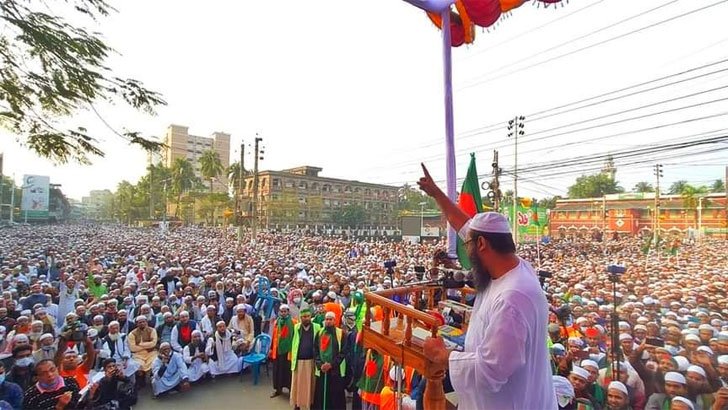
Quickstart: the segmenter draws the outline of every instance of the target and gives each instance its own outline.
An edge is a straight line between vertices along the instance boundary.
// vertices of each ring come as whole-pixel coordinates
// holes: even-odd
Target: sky
[[[445,182],[442,53],[440,33],[421,11],[400,0],[343,1],[323,0],[313,3],[293,0],[248,2],[168,0],[110,2],[119,10],[94,27],[117,52],[107,63],[119,76],[135,78],[162,94],[169,105],[159,108],[156,117],[136,112],[122,104],[95,103],[94,110],[78,111],[68,123],[86,126],[96,137],[107,156],[93,159],[93,165],[55,165],[21,147],[7,131],[0,132],[0,151],[5,153],[4,173],[20,182],[22,174],[50,175],[68,196],[79,199],[93,189],[114,189],[121,180],[137,181],[145,172],[147,154],[113,134],[124,129],[141,131],[145,135],[162,136],[168,124],[188,125],[192,134],[206,136],[217,130],[232,134],[232,161],[239,157],[239,143],[251,144],[257,132],[263,139],[265,154],[260,168],[276,170],[303,165],[322,166],[324,176],[395,185],[412,184],[421,176],[420,161],[425,163],[436,180]],[[704,185],[724,176],[728,157],[727,142],[651,154],[636,160],[619,156],[642,149],[728,134],[728,69],[728,35],[724,29],[728,16],[728,0],[572,0],[563,6],[546,8],[527,2],[487,30],[478,28],[474,44],[453,49],[453,76],[458,179],[464,176],[471,152],[475,152],[481,181],[489,179],[494,148],[499,150],[502,189],[512,189],[515,142],[507,137],[507,120],[524,114],[525,134],[518,142],[519,195],[538,197],[562,195],[579,174],[596,172],[599,164],[572,169],[558,165],[579,156],[615,153],[618,182],[628,190],[638,181],[654,182],[651,165],[663,163],[663,187],[681,179]],[[552,111],[558,107],[645,82],[649,84]],[[551,168],[538,170],[537,165],[550,162]]]

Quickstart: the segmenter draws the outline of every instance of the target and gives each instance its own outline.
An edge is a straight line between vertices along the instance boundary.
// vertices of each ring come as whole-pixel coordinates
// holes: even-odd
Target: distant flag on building
[[[469,167],[458,198],[458,207],[465,212],[468,216],[472,217],[483,210],[479,184],[477,174],[475,158],[475,153],[470,153],[471,157]],[[457,243],[457,252],[460,263],[464,269],[470,269],[471,265],[469,260],[465,243],[458,236]]]

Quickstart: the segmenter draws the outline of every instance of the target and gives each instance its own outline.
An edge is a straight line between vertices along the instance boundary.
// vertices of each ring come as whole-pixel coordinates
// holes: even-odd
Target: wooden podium
[[[424,409],[429,410],[445,410],[448,404],[444,393],[443,382],[446,369],[433,363],[424,355],[421,344],[425,337],[437,337],[439,327],[443,324],[440,318],[414,308],[393,301],[389,298],[396,295],[402,296],[406,301],[413,295],[416,301],[426,300],[428,310],[436,309],[438,301],[446,298],[446,291],[440,287],[428,285],[395,288],[377,292],[369,292],[364,295],[369,308],[378,307],[382,310],[381,320],[375,321],[368,313],[363,330],[362,340],[365,348],[370,348],[390,357],[392,361],[400,365],[413,368],[427,380],[424,396]],[[469,288],[462,288],[463,300],[465,295],[474,292]],[[434,300],[439,290],[440,299]]]

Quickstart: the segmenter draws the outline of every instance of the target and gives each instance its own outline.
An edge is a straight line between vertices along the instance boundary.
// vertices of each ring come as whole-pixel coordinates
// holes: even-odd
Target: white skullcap
[[[279,306],[279,310],[284,310],[282,309],[290,310],[289,305],[285,304],[282,304]]]
[[[671,402],[680,402],[687,405],[691,410],[695,410],[694,404],[689,400],[681,396],[677,396],[671,400],[673,401]]]
[[[54,336],[52,334],[48,333],[45,333],[40,336],[39,341],[43,341],[43,340],[48,338],[53,339],[54,339]]]
[[[619,335],[619,339],[620,343],[622,341],[629,340],[633,340],[633,336],[627,333],[622,333]]]
[[[707,330],[713,332],[715,332],[714,331],[713,327],[709,324],[702,324],[699,326],[699,330]]]
[[[392,381],[396,381],[397,373],[396,371],[397,367],[398,366],[392,366],[389,371],[389,377]],[[401,367],[400,370],[401,378],[404,379],[404,371]]]
[[[330,311],[325,314],[325,318],[330,318],[335,319],[336,317],[335,313]]]
[[[697,348],[697,351],[703,352],[708,354],[712,356],[714,353],[712,349],[708,346],[701,346]]]
[[[705,371],[702,367],[694,365],[692,365],[688,367],[687,372],[691,372],[699,374],[705,378],[707,378],[707,375]]]
[[[722,355],[717,358],[718,364],[728,365],[728,355]]]
[[[686,378],[681,374],[676,372],[669,372],[665,374],[665,381],[668,382],[672,382],[679,383],[685,385],[687,384]]]
[[[166,347],[171,348],[171,344],[168,342],[162,342],[159,347],[160,349],[161,351],[161,349]]]
[[[165,312],[163,315],[164,318],[171,317],[173,317],[173,314],[170,312]]]
[[[696,335],[691,333],[686,335],[685,335],[684,339],[686,340],[684,341],[691,341],[700,342],[700,338]]]
[[[336,299],[336,293],[334,291],[330,291],[327,293],[327,297],[330,299]]]
[[[192,331],[191,335],[193,336],[198,335],[202,336],[202,332],[198,330],[193,330],[195,331]]]
[[[218,320],[220,321],[216,322],[215,326],[219,326],[220,324],[225,325],[225,322],[222,320]]]
[[[641,324],[639,324],[634,327],[634,331],[641,330],[646,332],[647,330],[646,326]]]
[[[689,360],[686,357],[677,355],[679,356],[674,356],[673,358],[678,365],[678,371],[682,372],[686,371],[690,364]]]
[[[569,380],[564,377],[555,375],[553,378],[553,382],[554,388],[557,398],[564,397],[568,397],[573,399],[575,397],[575,393],[572,385]]]
[[[612,381],[608,386],[608,390],[617,390],[624,394],[626,397],[629,394],[627,388],[622,382],[618,381]]]
[[[236,305],[234,309],[236,311],[234,312],[239,312],[241,310],[245,310],[245,306],[243,304],[240,304]]]
[[[599,369],[599,367],[597,363],[595,361],[587,359],[588,360],[585,360],[581,361],[581,368],[590,367],[597,369]]]
[[[590,376],[590,373],[586,370],[580,367],[576,366],[574,366],[571,372],[571,374],[575,374],[575,375],[584,379],[584,380],[588,380]]]
[[[501,214],[494,212],[482,212],[484,213],[479,213],[473,216],[465,227],[479,232],[492,233],[511,233],[509,221]]]

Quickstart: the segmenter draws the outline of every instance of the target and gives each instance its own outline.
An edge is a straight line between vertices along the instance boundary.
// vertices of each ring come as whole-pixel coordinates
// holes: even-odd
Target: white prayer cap
[[[222,320],[220,320],[214,325],[219,326],[220,324],[225,325],[225,322]]]
[[[678,365],[678,371],[683,372],[687,370],[690,365],[689,361],[686,357],[677,355],[679,356],[674,356],[673,358]]]
[[[621,333],[619,336],[619,341],[621,342],[627,340],[633,340],[633,336],[627,333]]]
[[[168,342],[162,342],[159,348],[160,350],[164,348],[170,348],[171,350],[171,344]]]
[[[333,291],[329,291],[327,294],[327,296],[328,298],[334,300],[332,299],[336,299],[336,293]]]
[[[287,310],[291,309],[288,307],[290,306],[286,304],[282,304],[279,306],[279,310],[283,310],[283,309]]]
[[[396,381],[397,373],[396,371],[397,367],[398,366],[392,366],[390,369],[389,373],[389,377],[392,381]],[[400,368],[400,370],[401,378],[404,379],[404,372],[402,368]]]
[[[236,305],[234,309],[236,311],[234,312],[239,312],[241,310],[245,310],[245,306],[243,304],[240,304]]]
[[[571,372],[571,374],[573,374],[584,379],[584,380],[588,380],[590,376],[590,373],[586,370],[580,367],[576,366],[574,366]]]
[[[692,365],[688,367],[687,372],[691,372],[699,374],[705,378],[707,378],[707,375],[705,371],[702,367],[694,365]]]
[[[117,321],[111,321],[108,326],[109,328],[115,325],[116,326],[120,326],[120,323]]]
[[[608,390],[616,390],[620,392],[626,396],[628,396],[628,392],[627,388],[622,382],[618,381],[612,381],[608,386]]]
[[[599,369],[599,367],[597,363],[595,361],[587,359],[588,360],[585,360],[581,361],[581,368],[590,367],[597,369]]]
[[[728,365],[728,355],[722,355],[717,358],[718,364]]]
[[[43,340],[48,338],[53,339],[54,339],[54,336],[52,334],[48,333],[45,333],[40,336],[39,341],[43,341]]]
[[[641,330],[646,332],[647,330],[646,326],[641,324],[639,324],[635,326],[634,331],[636,331]]]
[[[173,317],[173,314],[170,312],[165,312],[163,315],[164,318],[171,317]]]
[[[671,400],[673,401],[671,402],[680,402],[688,406],[691,410],[695,410],[694,404],[689,400],[681,396],[677,396]]]
[[[702,324],[699,326],[699,330],[705,330],[709,331],[714,332],[714,331],[713,327],[709,324]]]
[[[485,212],[474,215],[471,219],[469,225],[469,229],[480,232],[493,233],[511,233],[509,221],[501,214],[496,212]]]
[[[714,353],[712,349],[708,346],[701,346],[697,348],[697,351],[703,352],[708,354],[712,356]]]
[[[135,318],[135,322],[138,322],[142,320],[144,321],[148,321],[147,320],[146,316],[142,315],[140,315]]]
[[[687,384],[686,378],[681,374],[676,372],[669,372],[665,374],[665,381],[668,382],[672,382],[679,383],[685,385]]]
[[[325,318],[327,319],[332,318],[330,319],[335,319],[336,317],[335,313],[330,311],[325,314]]]
[[[700,338],[696,335],[691,333],[692,334],[689,334],[685,335],[684,339],[687,343],[687,341],[691,341],[700,342]]]
[[[553,376],[553,383],[556,395],[560,402],[559,404],[565,406],[569,401],[575,397],[575,393],[572,384],[563,376]],[[568,398],[569,400],[565,403],[561,403],[561,398]]]
[[[198,330],[193,330],[195,331],[192,331],[191,335],[193,336],[198,335],[202,336],[202,332]]]

